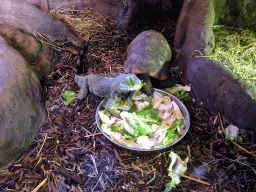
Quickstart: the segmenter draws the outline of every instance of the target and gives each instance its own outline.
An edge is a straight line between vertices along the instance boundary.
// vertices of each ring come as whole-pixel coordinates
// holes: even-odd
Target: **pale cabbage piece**
[[[152,140],[150,140],[148,136],[142,136],[144,135],[137,137],[137,142],[142,148],[146,149],[150,149],[155,145],[155,141],[154,143]]]
[[[143,102],[139,102],[137,106],[137,109],[140,111],[151,103],[147,102],[149,101],[145,101]]]
[[[168,124],[162,122],[161,124],[154,134],[153,138],[158,140],[159,143],[162,141],[165,136],[166,132],[170,127]]]
[[[122,144],[128,147],[142,149],[141,145],[139,145],[139,144],[134,142],[130,140],[126,140],[128,141],[125,140],[120,142],[122,143],[120,144]]]
[[[183,161],[176,153],[172,152],[169,155],[170,159],[171,157],[171,162],[168,170],[169,172],[169,174],[168,174],[171,178],[172,179],[170,183],[169,184],[169,189],[173,187],[175,188],[177,184],[178,185],[181,182],[180,177],[180,176],[175,173],[182,174],[184,174],[186,172],[187,168],[187,161]]]
[[[227,140],[234,141],[237,139],[239,132],[239,128],[233,125],[229,125],[225,130],[225,135]]]
[[[134,128],[131,126],[130,126],[124,119],[119,121],[122,125],[125,130],[129,133],[133,135],[134,135]]]
[[[172,102],[171,98],[167,96],[163,96],[160,104],[157,109],[160,111],[162,110],[166,110],[172,108]]]
[[[182,135],[185,130],[185,121],[184,124],[180,125],[177,130],[180,135]]]
[[[158,144],[162,143],[164,139],[167,132],[168,128],[164,129],[157,130],[155,134],[154,135],[154,140],[155,138]]]
[[[172,103],[169,102],[171,102],[171,98],[167,96],[162,96],[162,100],[160,106],[159,105],[158,110],[164,110],[170,106],[168,105]]]
[[[163,121],[162,120],[162,124],[167,124],[171,126],[172,126],[174,122],[174,121],[177,119],[172,116],[169,116],[168,118]]]
[[[123,139],[121,133],[116,132],[111,130],[108,126],[107,124],[102,124],[101,126],[102,130],[114,140],[119,141]]]
[[[152,124],[151,127],[153,132],[156,132],[157,128],[158,130],[159,125],[155,124]]]
[[[183,91],[189,92],[191,89],[191,87],[187,85],[185,86],[179,85],[181,84],[176,84],[176,85],[169,89],[168,92],[172,94],[174,94],[178,91],[185,90]]]
[[[109,116],[105,114],[100,111],[99,110],[98,115],[99,115],[101,120],[102,120],[103,123],[108,124],[110,120]]]
[[[177,120],[178,119],[183,119],[183,116],[179,107],[176,103],[175,101],[172,101],[173,108],[175,112]]]
[[[163,120],[167,119],[169,117],[173,114],[173,109],[172,108],[165,110],[161,110],[159,111],[159,115],[158,116]]]
[[[144,94],[141,94],[137,95],[139,94],[134,94],[131,99],[134,100],[144,100],[148,98],[148,96],[143,93]]]
[[[117,120],[117,118],[113,116],[112,116],[107,124],[109,126],[113,125],[113,123],[114,125]]]
[[[153,109],[157,109],[158,107],[161,103],[162,99],[162,95],[159,93],[155,91],[153,94],[153,97],[151,102],[153,107]]]

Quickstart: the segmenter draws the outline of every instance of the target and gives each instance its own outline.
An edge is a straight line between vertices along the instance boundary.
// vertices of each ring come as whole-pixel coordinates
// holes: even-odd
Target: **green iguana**
[[[95,95],[111,99],[117,99],[121,97],[128,97],[132,94],[136,92],[138,88],[139,87],[135,88],[129,82],[130,79],[134,85],[142,84],[141,85],[140,89],[143,85],[142,81],[135,75],[133,74],[121,74],[117,76],[113,77],[111,77],[101,76],[96,74],[92,74],[92,75],[83,76],[75,75],[75,83],[81,88],[78,94],[78,99],[81,100],[86,97],[89,92],[93,93]]]

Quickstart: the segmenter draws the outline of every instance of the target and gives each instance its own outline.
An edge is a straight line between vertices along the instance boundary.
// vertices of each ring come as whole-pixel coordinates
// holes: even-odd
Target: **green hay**
[[[252,83],[256,86],[256,34],[249,30],[245,30],[233,28],[222,26],[214,26],[213,29],[215,36],[216,46],[214,52],[210,57],[212,59],[220,62],[227,66],[234,73],[240,78]]]

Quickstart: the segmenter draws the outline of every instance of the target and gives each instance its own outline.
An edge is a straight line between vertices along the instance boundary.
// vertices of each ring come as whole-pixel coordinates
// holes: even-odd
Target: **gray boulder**
[[[216,4],[217,1],[205,0],[185,0],[182,9],[178,22],[175,34],[174,45],[174,50],[178,55],[176,61],[179,68],[181,70],[183,79],[186,84],[191,84],[192,90],[195,97],[214,110],[221,113],[229,122],[243,129],[255,131],[256,129],[255,123],[256,109],[256,87],[240,79],[220,63],[204,58],[203,57],[210,55],[214,47],[214,36],[212,28],[215,18],[215,13],[214,6],[222,6],[222,4]]]
[[[0,36],[1,36],[14,48],[19,51],[19,52],[30,65],[32,69],[36,72],[40,79],[41,78],[50,73],[50,72],[57,60],[58,56],[55,50],[48,44],[43,44],[38,41],[34,36],[28,33],[21,29],[19,29],[11,25],[7,24],[0,24]]]
[[[51,41],[62,40],[67,40],[78,46],[81,46],[82,41],[76,34],[73,30],[60,20],[41,11],[33,5],[15,0],[0,0],[0,23],[5,23],[13,26],[21,30],[23,30],[30,34],[35,35],[39,34],[44,36]]]
[[[240,128],[252,131],[256,130],[255,118],[256,116],[256,87],[253,85],[240,79],[236,76],[229,70],[220,63],[204,58],[191,58],[188,63],[187,74],[187,78],[191,85],[193,93],[197,99],[201,100],[205,104],[216,111],[221,113],[229,122],[239,127]]]
[[[74,44],[79,49],[84,42],[76,35],[74,31],[61,21],[41,11],[34,5],[16,0],[2,0],[0,3],[0,95],[1,99],[0,104],[0,169],[4,168],[19,156],[26,147],[28,147],[44,122],[46,115],[44,101],[42,96],[41,87],[39,79],[48,74],[57,62],[58,56],[55,50],[48,44],[39,42],[37,37],[42,36],[50,41],[68,41]]]
[[[174,50],[178,55],[177,59],[176,59],[178,67],[179,67],[183,74],[184,80],[186,77],[187,65],[188,61],[191,57],[196,56],[209,55],[213,50],[215,46],[215,40],[212,28],[214,20],[214,10],[213,5],[211,0],[184,0],[183,6],[179,17],[175,33],[174,42],[173,46]]]
[[[0,36],[0,45],[1,49],[0,54],[0,98],[1,96],[0,105],[0,169],[5,167],[21,154],[24,149],[29,146],[30,142],[34,139],[35,135],[44,122],[45,116],[45,107],[43,99],[42,101],[41,87],[39,79],[36,74],[32,71],[27,62],[19,53],[19,52],[12,48],[4,38]]]
[[[226,0],[212,0],[214,5],[215,15],[215,24],[223,24],[228,26],[232,26],[244,28],[249,28],[253,30],[255,30],[256,26],[256,14],[255,9],[256,11],[256,5],[255,0],[234,0],[230,1]]]

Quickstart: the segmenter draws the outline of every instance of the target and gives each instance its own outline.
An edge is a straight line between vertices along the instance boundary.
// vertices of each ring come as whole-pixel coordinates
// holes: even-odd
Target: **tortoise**
[[[147,30],[142,32],[137,36],[135,38],[129,45],[127,49],[127,58],[124,65],[124,73],[131,73],[135,74],[147,84],[143,87],[144,91],[150,94],[152,89],[152,84],[149,76],[161,80],[166,80],[169,76],[169,65],[171,58],[172,54],[171,49],[167,41],[164,36],[160,33],[154,30]]]

